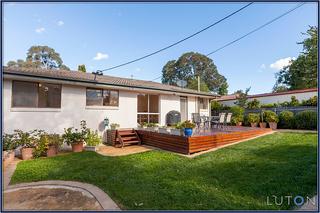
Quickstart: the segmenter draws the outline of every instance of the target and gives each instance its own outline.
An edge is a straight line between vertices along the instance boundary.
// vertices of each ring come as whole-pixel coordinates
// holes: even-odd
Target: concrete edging
[[[91,194],[92,196],[96,198],[96,199],[104,210],[110,210],[112,211],[117,210],[121,210],[118,206],[106,193],[96,186],[95,186],[91,184],[73,181],[72,181],[71,181],[49,180],[51,181],[43,181],[27,183],[22,183],[13,185],[9,185],[4,192],[13,190],[14,189],[34,187],[45,186],[58,186],[76,188],[84,190]]]

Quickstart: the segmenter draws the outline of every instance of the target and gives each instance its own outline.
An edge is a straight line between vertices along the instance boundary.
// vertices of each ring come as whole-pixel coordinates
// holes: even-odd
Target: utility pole
[[[200,92],[200,76],[198,74],[197,78],[198,82],[198,92]]]

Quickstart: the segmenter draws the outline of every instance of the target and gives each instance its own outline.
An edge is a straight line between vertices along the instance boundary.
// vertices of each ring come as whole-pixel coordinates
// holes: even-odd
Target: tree
[[[239,90],[235,92],[236,96],[237,96],[237,100],[233,103],[241,107],[246,108],[247,102],[247,98],[249,90],[250,92],[251,87],[248,88],[246,88],[246,89],[243,93],[243,90]]]
[[[296,44],[303,44],[303,50],[296,60],[292,60],[290,65],[284,68],[278,73],[276,75],[277,80],[275,85],[283,85],[287,86],[289,90],[301,89],[308,88],[313,88],[317,87],[317,69],[318,63],[317,65],[318,58],[317,54],[318,50],[317,48],[318,36],[318,28],[314,26],[310,26],[306,33],[303,33],[303,35],[307,35],[307,38],[303,41]]]
[[[191,79],[187,82],[188,88],[196,90],[198,90],[198,80],[197,78],[193,78]],[[209,92],[210,91],[208,87],[205,83],[200,81],[200,91],[207,92]]]
[[[272,93],[275,93],[288,91],[288,87],[284,85],[280,85],[276,84],[275,85],[273,88]]]
[[[78,65],[78,71],[85,72],[86,72],[86,67],[83,63],[82,65]]]
[[[58,69],[71,70],[65,65],[64,65],[62,60],[59,54],[54,49],[47,46],[33,46],[28,49],[26,60],[19,59],[15,62],[16,61],[9,61],[6,66],[13,67],[19,67],[32,68],[53,69]]]
[[[225,77],[218,73],[217,68],[213,62],[213,60],[204,55],[199,53],[189,52],[185,53],[176,60],[171,60],[166,63],[162,70],[162,83],[173,85],[178,85],[175,83],[179,80],[185,80],[188,82],[187,87],[192,89],[197,89],[197,87],[195,88],[195,80],[197,76],[200,76],[201,85],[207,85],[200,88],[205,88],[207,87],[210,92],[214,92],[223,95],[227,94],[228,85]]]

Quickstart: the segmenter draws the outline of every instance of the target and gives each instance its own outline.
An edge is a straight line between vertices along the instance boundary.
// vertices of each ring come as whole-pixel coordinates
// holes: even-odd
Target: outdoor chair
[[[225,117],[226,113],[219,113],[219,119],[217,120],[212,120],[211,123],[212,127],[214,125],[216,125],[217,128],[222,127],[222,129],[225,122]]]
[[[194,122],[199,130],[201,123],[201,118],[199,113],[192,113],[192,118],[193,124]]]
[[[210,117],[206,116],[201,116],[201,121],[202,119],[203,126],[205,129],[209,129],[210,125]]]
[[[231,125],[231,123],[232,113],[228,113],[225,120],[225,126],[228,127],[226,126]]]

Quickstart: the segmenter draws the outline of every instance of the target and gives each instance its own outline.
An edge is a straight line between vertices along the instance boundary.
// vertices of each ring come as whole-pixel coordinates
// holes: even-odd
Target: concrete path
[[[11,180],[11,178],[15,170],[17,165],[21,160],[17,158],[15,158],[14,161],[7,165],[3,170],[3,189],[6,190],[6,189],[9,185]]]

